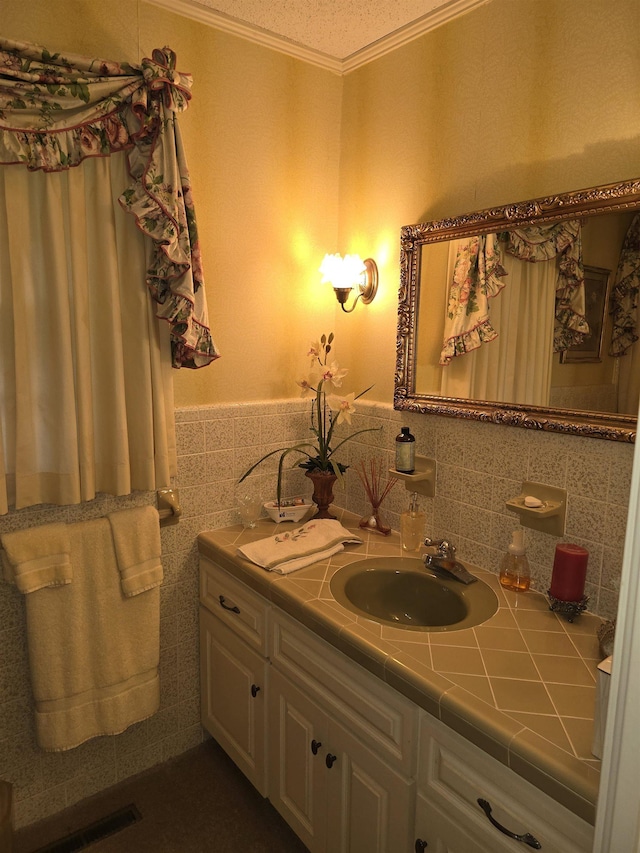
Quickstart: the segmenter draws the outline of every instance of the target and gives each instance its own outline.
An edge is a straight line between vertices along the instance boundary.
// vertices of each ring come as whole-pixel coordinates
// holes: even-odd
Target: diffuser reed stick
[[[397,478],[391,477],[385,480],[382,475],[383,461],[374,457],[367,464],[362,460],[354,467],[363,485],[372,508],[371,513],[360,520],[359,527],[386,535],[390,534],[391,528],[381,523],[379,508],[386,497],[397,482]]]

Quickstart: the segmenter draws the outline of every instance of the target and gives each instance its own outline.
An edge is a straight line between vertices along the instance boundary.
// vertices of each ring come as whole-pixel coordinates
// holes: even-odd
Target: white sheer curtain
[[[501,262],[507,274],[502,280],[504,286],[496,298],[491,299],[491,323],[499,336],[489,343],[453,360],[442,368],[441,396],[457,397],[532,405],[548,406],[553,356],[554,319],[558,270],[557,259],[527,263],[504,252]],[[450,259],[449,279],[450,281],[455,257]]]
[[[135,218],[121,208],[117,200],[129,180],[125,152],[102,158],[88,158],[75,168],[53,173],[31,172],[17,165],[0,169],[0,512],[41,503],[70,504],[93,498],[97,491],[118,494],[167,486],[175,470],[175,440],[169,335],[156,318],[145,284],[150,243],[136,226]]]

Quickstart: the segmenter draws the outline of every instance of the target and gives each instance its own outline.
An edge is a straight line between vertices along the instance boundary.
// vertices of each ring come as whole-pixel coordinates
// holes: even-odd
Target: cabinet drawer
[[[544,853],[584,853],[591,850],[593,841],[593,828],[515,773],[429,715],[423,714],[420,726],[420,762],[418,771],[419,791],[435,812],[441,815],[443,824],[451,823],[477,840],[478,846],[471,849],[490,853],[517,848],[531,849],[509,838],[494,827],[478,804],[480,797],[490,804],[493,818],[510,831],[519,834],[530,833],[541,843]]]
[[[417,737],[417,708],[404,697],[286,615],[275,611],[272,622],[271,660],[276,667],[313,693],[319,702],[352,732],[365,741],[386,761],[408,775],[412,775],[415,768]]]
[[[415,847],[410,849],[419,850],[426,841],[426,850],[436,853],[517,853],[520,847],[523,853],[533,849],[508,838],[495,831],[491,835],[485,831],[476,827],[472,828],[450,818],[422,796],[418,796],[416,803],[416,820]]]
[[[200,557],[200,603],[230,628],[247,643],[266,657],[268,653],[268,633],[267,628],[269,608],[268,602],[229,575],[206,558]]]

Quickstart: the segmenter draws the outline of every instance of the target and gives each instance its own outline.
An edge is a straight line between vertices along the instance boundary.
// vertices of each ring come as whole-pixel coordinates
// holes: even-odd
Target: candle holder
[[[565,616],[570,623],[586,609],[589,597],[584,595],[580,601],[566,601],[555,598],[548,589],[547,594],[549,601],[549,609],[560,614]]]

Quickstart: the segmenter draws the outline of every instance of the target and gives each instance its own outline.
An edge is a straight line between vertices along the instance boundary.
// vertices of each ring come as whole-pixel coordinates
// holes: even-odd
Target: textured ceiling
[[[450,17],[474,4],[466,0],[365,0],[265,0],[189,0],[190,5],[204,7],[228,17],[325,54],[340,61],[407,26],[422,21],[428,24],[429,18],[446,11]]]

